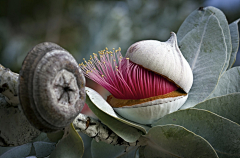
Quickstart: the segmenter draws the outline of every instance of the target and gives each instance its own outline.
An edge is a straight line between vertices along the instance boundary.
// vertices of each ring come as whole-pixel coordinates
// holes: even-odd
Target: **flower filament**
[[[176,84],[170,82],[162,76],[157,74],[142,67],[130,61],[129,58],[123,58],[121,52],[120,48],[116,50],[110,51],[106,48],[103,50],[98,52],[98,54],[93,53],[93,57],[92,54],[87,62],[84,58],[84,63],[79,64],[83,71],[85,76],[89,78],[102,86],[106,89],[115,97],[121,99],[141,99],[166,94],[171,92],[177,90]]]

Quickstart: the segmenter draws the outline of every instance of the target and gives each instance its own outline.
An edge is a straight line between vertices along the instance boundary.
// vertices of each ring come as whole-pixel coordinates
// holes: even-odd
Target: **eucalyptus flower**
[[[87,62],[84,58],[85,64],[81,63],[80,65],[84,72],[85,76],[99,84],[109,91],[112,94],[107,98],[107,102],[111,105],[118,114],[132,121],[143,124],[149,124],[165,115],[173,112],[179,109],[183,105],[186,100],[193,81],[193,75],[190,67],[187,61],[186,61],[178,47],[176,34],[172,32],[169,40],[165,42],[162,42],[154,40],[147,40],[138,42],[130,46],[125,57],[122,56],[120,48],[116,50],[109,51],[108,48],[98,52],[98,54],[93,53],[93,54]]]

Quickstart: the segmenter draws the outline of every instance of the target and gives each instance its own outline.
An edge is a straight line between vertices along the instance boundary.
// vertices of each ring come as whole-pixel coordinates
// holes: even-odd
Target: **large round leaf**
[[[148,156],[150,152],[151,157],[150,158],[152,157],[156,158],[154,157],[161,158],[177,158],[180,156],[173,155],[166,153],[162,152],[158,150],[148,146],[143,146],[145,147],[141,147],[139,150],[139,158],[149,158]]]
[[[42,142],[38,141],[40,142],[34,142],[33,145],[34,148],[36,153],[36,157],[45,157],[50,155],[51,153],[55,148],[56,143]]]
[[[94,158],[112,158],[117,157],[123,154],[125,150],[126,147],[124,146],[114,146],[110,144],[108,144],[104,142],[97,142],[93,139],[91,144],[91,148],[92,156]]]
[[[203,8],[195,11],[189,15],[181,26],[177,34],[180,48],[184,56],[189,63],[192,69],[194,78],[193,85],[189,93],[188,99],[181,109],[185,109],[193,106],[207,98],[216,86],[220,75],[227,60],[227,45],[226,45],[224,32],[220,23],[218,19],[214,13],[210,8]]]
[[[206,10],[213,13],[214,15],[218,20],[223,31],[223,33],[227,49],[227,58],[225,62],[224,69],[223,67],[222,73],[224,73],[229,65],[230,58],[232,50],[232,46],[230,29],[226,17],[222,11],[217,8],[210,6],[209,7],[201,8],[201,6],[198,10],[198,11],[202,11]],[[181,26],[178,33],[178,40],[181,40],[188,32],[189,31],[193,30],[196,26],[195,23],[192,23],[188,21],[185,21],[182,28]],[[185,28],[187,24],[187,29]],[[238,34],[236,31],[235,34]],[[196,14],[193,15],[196,16]],[[197,20],[196,18],[195,20]]]
[[[239,34],[238,27],[238,23],[240,20],[240,19],[239,19],[235,21],[229,25],[230,32],[231,36],[232,46],[232,51],[229,63],[228,69],[230,69],[233,65],[236,59],[237,51],[238,53],[239,43]]]
[[[48,134],[43,132],[41,134],[32,141],[32,150],[30,155],[33,155],[37,157],[45,157],[50,155],[53,150],[54,150],[56,145],[56,140],[55,142],[49,139]],[[51,135],[57,134],[58,132],[56,133],[51,133]]]
[[[33,145],[34,148],[36,153],[36,157],[45,157],[50,155],[51,153],[55,148],[56,143],[52,143],[48,142],[38,141],[39,142],[34,142]]]
[[[125,119],[117,115],[113,109],[97,92],[90,88],[86,87],[86,91],[87,95],[86,98],[86,102],[91,110],[93,111],[96,116],[114,132],[123,139],[128,142],[134,142],[139,138],[141,134],[139,131],[140,129],[145,134],[148,128],[148,127],[134,123]]]
[[[0,146],[0,156],[7,151],[15,147],[4,147]]]
[[[6,148],[8,150],[5,152],[1,155],[0,154],[0,158],[14,158],[25,157],[29,156],[32,146],[32,143],[27,143],[29,144],[20,145],[22,146],[11,147],[1,147],[4,148],[1,150],[5,150],[3,149]]]
[[[206,110],[200,109],[188,109],[184,110],[180,110],[170,114],[164,117],[153,124],[153,126],[159,125],[174,124],[180,125],[197,134],[203,137],[204,138],[211,144],[218,154],[222,153],[224,158],[236,156],[240,156],[240,150],[239,146],[240,142],[240,127],[238,124],[220,116]]]
[[[136,146],[132,146],[130,147],[124,146],[117,146],[119,145],[114,146],[110,144],[108,144],[104,142],[97,142],[93,139],[91,144],[91,148],[92,156],[94,158],[116,158],[114,157],[123,158],[134,158],[136,155],[136,150],[140,147]]]
[[[130,147],[126,148],[125,152],[121,155],[117,158],[140,158],[138,156],[138,152],[137,154],[139,147],[137,146],[135,147]]]
[[[229,27],[228,22],[226,18],[226,17],[222,11],[217,8],[213,7],[209,6],[211,7],[207,7],[204,9],[209,9],[213,14],[214,12],[214,14],[219,21],[221,28],[222,28],[225,41],[227,48],[227,59],[226,59],[224,67],[221,73],[222,74],[226,71],[229,65],[229,63],[232,51],[232,47],[231,36]]]
[[[66,133],[65,137],[63,137],[57,145],[55,149],[51,154],[49,158],[64,158],[68,157],[73,158],[78,158],[82,157],[84,151],[84,147],[83,142],[81,138],[78,134],[74,128],[72,124],[71,124],[68,129],[67,133]]]
[[[43,132],[41,132],[38,136],[31,141],[32,142],[42,141],[45,142],[53,142],[55,141],[51,141],[49,138],[47,133]],[[54,134],[53,132],[52,134]]]
[[[211,145],[203,138],[197,135],[181,126],[175,125],[165,125],[161,126],[156,126],[150,129],[147,135],[146,134],[146,138],[148,138],[148,144],[144,149],[144,156],[148,158],[155,157],[162,157],[166,158],[171,157],[193,157],[216,158],[218,157],[215,151]]]
[[[217,114],[221,116],[229,119],[239,124],[240,124],[240,93],[232,93],[224,96],[212,98],[203,102],[200,103],[193,107],[195,108],[208,110]]]
[[[47,138],[52,142],[57,142],[63,137],[64,133],[64,131],[57,131],[59,132],[47,133]]]
[[[4,157],[25,157],[30,155],[33,156],[40,157],[44,157],[49,156],[54,149],[56,144],[56,143],[50,141],[47,136],[46,133],[42,133],[30,143],[15,147],[0,147],[0,155],[2,155],[1,158]]]
[[[239,67],[235,67],[230,69],[223,74],[220,79],[216,87],[213,92],[208,98],[208,99],[211,98],[228,94],[233,93],[240,92],[240,65]]]
[[[80,130],[78,133],[82,139],[84,143],[84,151],[83,158],[92,158],[91,149],[91,143],[92,139],[95,139],[93,138],[92,138],[85,134],[80,132]]]

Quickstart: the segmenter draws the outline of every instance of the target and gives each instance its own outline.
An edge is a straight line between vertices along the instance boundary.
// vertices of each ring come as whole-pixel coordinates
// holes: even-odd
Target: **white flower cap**
[[[173,31],[169,40],[165,42],[161,42],[156,40],[146,40],[138,42],[130,46],[127,52],[125,57],[127,58],[134,63],[138,64],[147,69],[163,76],[175,83],[178,86],[187,93],[188,93],[191,88],[193,81],[193,76],[192,71],[188,63],[182,54],[177,44],[177,37],[176,35]]]

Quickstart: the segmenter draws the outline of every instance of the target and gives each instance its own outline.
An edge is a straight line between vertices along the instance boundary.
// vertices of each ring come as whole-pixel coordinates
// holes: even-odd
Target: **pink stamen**
[[[161,76],[138,65],[132,62],[127,58],[123,58],[121,53],[120,48],[114,52],[110,51],[106,48],[105,50],[99,52],[100,59],[94,52],[93,56],[94,57],[90,56],[90,60],[88,62],[84,59],[85,64],[81,63],[80,65],[84,73],[84,75],[102,86],[110,92],[115,98],[122,99],[140,99],[147,98],[160,95],[163,95],[171,92],[177,90],[176,84],[170,82],[166,79]]]

